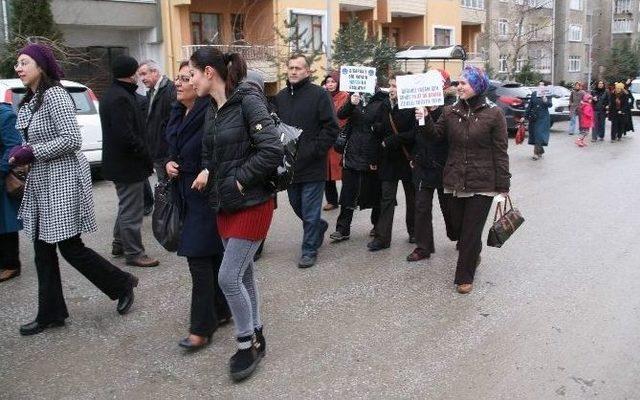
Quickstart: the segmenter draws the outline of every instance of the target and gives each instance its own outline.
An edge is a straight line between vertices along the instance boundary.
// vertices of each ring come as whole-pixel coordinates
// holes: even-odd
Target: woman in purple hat
[[[64,259],[113,300],[118,300],[117,311],[121,314],[127,313],[133,302],[133,288],[139,283],[136,277],[119,269],[84,245],[80,237],[81,233],[95,231],[97,227],[95,217],[89,164],[81,150],[82,140],[76,118],[75,106],[71,97],[61,85],[60,80],[63,74],[50,48],[39,44],[30,44],[21,50],[15,66],[16,73],[28,91],[19,106],[16,128],[23,134],[23,144],[12,149],[9,156],[9,163],[13,165],[30,165],[19,216],[23,220],[25,232],[34,240],[35,260],[38,279],[38,314],[34,321],[20,327],[21,335],[34,335],[49,328],[63,326],[68,315],[63,295],[57,252],[57,247]]]

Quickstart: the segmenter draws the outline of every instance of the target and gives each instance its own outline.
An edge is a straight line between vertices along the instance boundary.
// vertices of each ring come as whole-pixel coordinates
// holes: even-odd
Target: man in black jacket
[[[102,169],[104,178],[114,182],[119,200],[118,214],[115,222],[112,255],[117,256],[125,255],[127,265],[146,267],[158,266],[159,262],[147,256],[142,242],[141,228],[143,217],[143,209],[144,183],[152,172],[152,162],[144,138],[144,119],[135,96],[137,88],[135,75],[138,67],[137,61],[129,56],[121,55],[114,59],[112,67],[114,81],[101,99],[100,115],[103,137],[103,154]]]
[[[318,249],[322,243],[329,224],[320,217],[326,176],[326,161],[328,151],[335,142],[338,134],[338,126],[329,94],[322,88],[310,82],[310,64],[304,55],[292,55],[288,62],[288,74],[287,87],[276,95],[275,104],[280,119],[285,123],[304,130],[299,139],[293,182],[287,191],[291,205],[297,215],[303,222],[304,233],[302,247],[302,256],[298,265],[301,269],[313,266],[316,261]]]

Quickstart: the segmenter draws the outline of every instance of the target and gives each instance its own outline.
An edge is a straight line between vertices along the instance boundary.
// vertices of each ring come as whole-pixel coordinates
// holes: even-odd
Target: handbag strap
[[[395,135],[399,135],[399,132],[395,123],[392,115],[390,111],[388,115],[391,127]],[[400,145],[406,158],[409,163],[411,164],[413,163],[413,159],[412,158],[407,150],[404,145]]]

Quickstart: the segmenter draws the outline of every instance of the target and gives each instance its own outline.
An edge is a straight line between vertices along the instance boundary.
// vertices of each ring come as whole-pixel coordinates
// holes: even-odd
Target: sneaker
[[[335,231],[329,236],[332,241],[337,242],[348,240],[350,237],[350,235],[349,234],[345,235],[338,231]]]
[[[391,246],[389,245],[384,245],[383,243],[376,239],[374,239],[374,240],[367,244],[369,251],[373,252],[388,248]]]
[[[300,268],[309,268],[315,265],[316,261],[316,257],[314,256],[302,256],[299,261],[298,266]]]
[[[419,248],[416,248],[412,253],[408,255],[406,260],[409,262],[414,262],[430,258],[430,253],[429,253],[423,249]]]
[[[252,337],[251,336],[244,338],[238,338],[238,346],[249,346],[246,348],[239,348],[235,354],[231,357],[229,362],[230,368],[230,374],[232,379],[237,382],[245,379],[252,375],[261,360],[255,347],[252,342]]]

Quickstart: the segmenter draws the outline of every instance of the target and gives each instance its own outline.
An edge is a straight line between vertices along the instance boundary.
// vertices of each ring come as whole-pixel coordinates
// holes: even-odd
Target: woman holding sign
[[[489,85],[488,77],[483,71],[475,67],[465,67],[459,79],[457,88],[459,100],[451,106],[446,106],[438,121],[433,121],[428,111],[422,108],[416,109],[416,117],[419,121],[427,116],[424,126],[418,126],[419,133],[435,138],[447,138],[449,145],[448,159],[444,169],[443,182],[445,193],[451,193],[450,210],[453,233],[458,242],[459,254],[455,278],[458,293],[465,294],[471,292],[476,269],[480,262],[480,254],[482,247],[482,233],[487,217],[495,196],[508,193],[510,185],[509,158],[507,151],[508,140],[505,116],[500,109],[486,99],[485,93]]]

